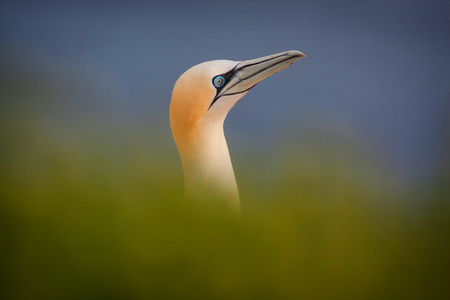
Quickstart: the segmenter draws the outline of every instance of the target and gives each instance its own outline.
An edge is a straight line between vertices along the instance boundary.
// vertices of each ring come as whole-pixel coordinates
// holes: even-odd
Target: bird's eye
[[[217,76],[213,79],[213,83],[216,88],[218,88],[222,87],[225,83],[225,78],[222,76]]]

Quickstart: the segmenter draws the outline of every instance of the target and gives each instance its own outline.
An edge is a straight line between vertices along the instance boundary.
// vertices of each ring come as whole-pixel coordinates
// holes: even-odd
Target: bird
[[[301,51],[292,50],[255,59],[241,61],[219,60],[207,61],[194,66],[183,73],[176,82],[173,89],[169,110],[171,131],[180,156],[184,175],[185,198],[199,200],[217,202],[236,212],[240,212],[240,202],[238,188],[223,128],[224,121],[229,112],[241,98],[245,96],[254,86],[266,78],[286,68],[299,59],[305,56]]]

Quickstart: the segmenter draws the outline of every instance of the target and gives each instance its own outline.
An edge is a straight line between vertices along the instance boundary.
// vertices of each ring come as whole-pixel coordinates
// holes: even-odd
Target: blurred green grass
[[[448,238],[450,214],[448,199],[450,183],[446,168],[421,194],[412,193],[393,180],[387,170],[381,171],[350,150],[334,151],[325,145],[309,149],[293,145],[288,153],[275,153],[276,159],[262,161],[236,154],[235,165],[243,206],[242,217],[235,217],[214,209],[200,207],[183,201],[181,165],[174,146],[155,136],[146,136],[145,130],[118,132],[107,125],[87,122],[77,137],[57,135],[53,124],[37,109],[3,105],[0,123],[0,249],[1,277],[0,294],[2,299],[177,299],[442,299],[449,295],[449,254]]]

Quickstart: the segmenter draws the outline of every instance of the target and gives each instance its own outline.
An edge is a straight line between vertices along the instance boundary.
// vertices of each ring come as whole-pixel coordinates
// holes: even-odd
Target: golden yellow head
[[[197,123],[207,112],[217,93],[217,89],[214,85],[213,78],[217,75],[227,72],[233,68],[238,62],[219,60],[202,63],[193,67],[188,70],[177,80],[172,93],[172,100],[170,106],[170,119],[172,131],[179,132],[179,131],[187,133],[195,127]]]

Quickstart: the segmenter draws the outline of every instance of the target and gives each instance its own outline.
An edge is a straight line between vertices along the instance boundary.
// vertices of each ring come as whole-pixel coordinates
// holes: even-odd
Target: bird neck
[[[200,121],[191,132],[187,141],[178,146],[182,160],[185,182],[186,195],[188,198],[205,199],[217,199],[222,201],[235,210],[239,210],[239,196],[235,177],[224,133],[223,128],[223,122],[209,123],[205,124]]]

